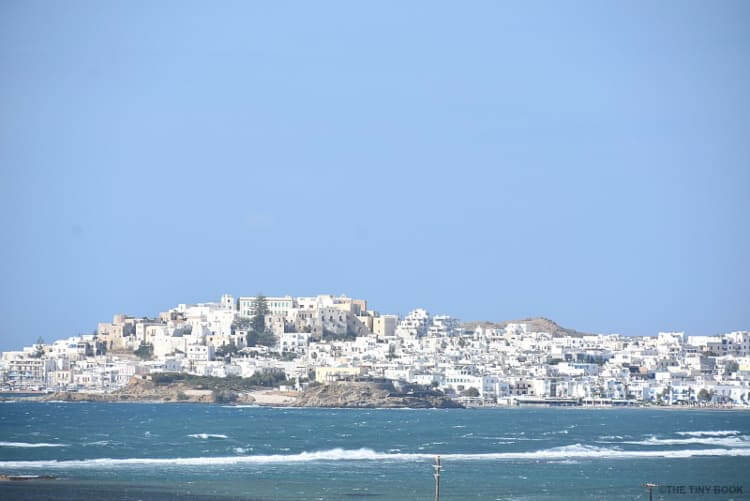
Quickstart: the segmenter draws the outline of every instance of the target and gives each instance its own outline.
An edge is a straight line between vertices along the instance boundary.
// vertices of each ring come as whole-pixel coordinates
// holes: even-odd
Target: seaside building
[[[114,315],[111,322],[100,322],[95,334],[74,336],[3,353],[0,359],[0,385],[7,391],[67,390],[74,391],[109,391],[124,386],[132,376],[164,372],[182,372],[219,377],[248,377],[262,371],[282,371],[290,379],[323,383],[364,376],[435,387],[471,405],[512,404],[517,401],[618,402],[659,405],[724,405],[750,407],[750,331],[738,331],[712,336],[687,336],[681,332],[660,332],[655,336],[569,335],[564,332],[544,332],[545,322],[523,321],[505,324],[488,323],[464,325],[450,315],[430,315],[425,309],[415,309],[400,321],[398,316],[367,310],[367,301],[327,294],[307,297],[280,296],[267,298],[270,307],[264,323],[274,337],[272,345],[247,347],[247,322],[253,311],[255,298],[225,294],[216,303],[180,304],[155,318]]]
[[[410,312],[398,325],[395,331],[395,335],[402,338],[416,338],[424,336],[427,334],[431,319],[429,313],[423,309],[417,309]]]

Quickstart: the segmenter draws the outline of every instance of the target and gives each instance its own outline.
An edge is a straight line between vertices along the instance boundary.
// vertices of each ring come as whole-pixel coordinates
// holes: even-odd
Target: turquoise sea
[[[614,409],[567,409],[529,408],[466,410],[361,410],[268,408],[195,404],[41,403],[18,401],[0,404],[0,475],[55,475],[55,481],[0,482],[0,499],[273,499],[277,500],[434,499],[433,459],[442,456],[441,499],[518,499],[531,500],[576,499],[649,499],[643,482],[655,482],[654,499],[750,499],[750,413],[741,411]],[[710,491],[702,495],[690,488],[701,486]]]

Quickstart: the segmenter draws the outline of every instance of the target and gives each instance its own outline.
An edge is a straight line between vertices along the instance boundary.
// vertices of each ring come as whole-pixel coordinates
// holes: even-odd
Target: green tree
[[[255,298],[253,305],[253,315],[250,321],[247,337],[247,346],[276,346],[276,336],[266,328],[266,316],[269,312],[267,298],[262,294],[258,294]]]
[[[33,354],[32,355],[33,358],[41,358],[44,354],[44,339],[40,336],[37,340],[35,350]]]
[[[216,403],[231,403],[237,400],[237,394],[230,390],[214,390],[213,393],[214,399]]]
[[[134,354],[143,360],[150,360],[153,355],[153,345],[149,343],[142,343],[137,350],[135,350]]]
[[[671,386],[666,386],[661,393],[661,400],[664,401],[668,401],[670,397],[671,393]]]
[[[387,358],[389,360],[393,360],[395,357],[396,359],[396,347],[394,344],[390,344],[389,347]]]
[[[737,361],[732,360],[728,362],[727,362],[725,366],[725,375],[728,375],[737,372],[739,369],[739,365]]]
[[[699,391],[697,398],[701,401],[706,402],[710,401],[712,397],[711,393],[704,388]]]
[[[273,347],[276,343],[276,338],[272,333],[268,331],[258,332],[254,330],[251,330],[246,337],[248,347],[261,346]]]
[[[248,347],[252,347],[256,346],[258,337],[257,333],[253,330],[251,330],[247,333],[246,338],[246,344]]]
[[[264,331],[258,335],[257,343],[255,344],[263,346],[272,347],[276,345],[276,336],[272,332],[268,331]]]
[[[218,358],[223,358],[229,355],[233,355],[238,352],[238,348],[235,343],[234,340],[230,340],[230,343],[225,345],[220,346],[215,352],[215,356]]]
[[[710,400],[710,392],[703,388],[698,392],[697,396],[697,400],[700,402],[705,402]]]
[[[479,397],[480,395],[478,389],[474,387],[470,387],[462,392],[463,397],[464,396],[471,397]]]
[[[256,296],[253,307],[253,315],[250,321],[248,333],[246,337],[247,345],[251,347],[259,345],[270,347],[276,345],[276,338],[271,331],[266,330],[265,317],[269,310],[265,296],[260,294]]]
[[[232,322],[231,327],[231,333],[234,334],[239,330],[247,331],[250,327],[250,319],[246,318],[237,318]]]
[[[265,324],[265,315],[269,313],[269,310],[266,297],[261,294],[258,294],[255,299],[253,307],[253,316],[251,322],[251,326],[254,331],[258,333],[264,332],[266,327]]]
[[[95,350],[96,354],[101,355],[105,355],[107,352],[107,344],[105,341],[101,341],[95,340],[94,342]]]
[[[293,384],[293,382],[286,379],[284,370],[272,369],[270,370],[266,370],[254,373],[253,375],[245,379],[246,384],[254,386],[275,387],[284,384]]]

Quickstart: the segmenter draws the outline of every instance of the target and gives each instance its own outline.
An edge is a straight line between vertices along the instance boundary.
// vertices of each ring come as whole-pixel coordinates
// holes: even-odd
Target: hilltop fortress
[[[219,378],[252,378],[258,384],[290,392],[341,381],[387,381],[429,388],[464,405],[565,404],[698,406],[702,405],[750,407],[750,331],[741,331],[712,336],[687,336],[681,332],[661,332],[657,336],[631,337],[614,334],[587,334],[560,327],[549,319],[537,318],[501,323],[480,322],[464,323],[448,315],[432,315],[424,309],[415,309],[403,317],[370,310],[366,300],[332,295],[297,297],[234,296],[225,293],[217,302],[178,305],[152,318],[115,314],[111,322],[99,322],[95,333],[45,343],[41,341],[20,351],[4,352],[0,361],[0,382],[4,391],[30,391],[110,393],[123,389],[133,377],[172,373]]]

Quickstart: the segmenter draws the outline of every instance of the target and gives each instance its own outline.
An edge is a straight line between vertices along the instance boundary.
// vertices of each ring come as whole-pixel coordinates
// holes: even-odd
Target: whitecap
[[[2,441],[0,443],[0,447],[30,448],[56,447],[68,447],[68,444],[54,443],[38,443],[16,442],[8,442]]]
[[[31,469],[40,468],[55,469],[88,468],[96,469],[105,468],[171,465],[169,466],[198,466],[308,462],[319,461],[431,461],[435,457],[435,453],[386,453],[365,449],[347,450],[338,448],[329,450],[283,455],[265,455],[175,458],[135,458],[115,459],[107,458],[80,460],[0,461],[0,468],[13,469]],[[750,456],[750,448],[728,449],[666,450],[648,450],[628,451],[577,444],[529,452],[476,453],[472,454],[458,453],[439,454],[444,461],[476,461],[598,459],[656,458],[689,458],[699,456]]]
[[[705,436],[713,436],[717,437],[726,436],[737,435],[741,433],[736,430],[717,430],[715,431],[690,431],[676,432],[677,435],[686,436],[698,437]]]
[[[206,440],[209,439],[227,439],[228,437],[227,435],[219,434],[201,433],[197,433],[199,434],[192,434],[188,435],[189,437]]]
[[[702,438],[697,437],[678,439],[665,439],[652,436],[644,440],[636,441],[624,441],[619,443],[636,445],[659,446],[669,446],[680,445],[697,444],[727,447],[750,447],[750,443],[747,436],[704,437]]]
[[[85,446],[106,446],[111,444],[112,443],[108,440],[100,440],[102,441],[89,442],[82,444]]]

